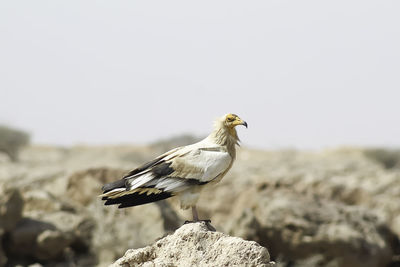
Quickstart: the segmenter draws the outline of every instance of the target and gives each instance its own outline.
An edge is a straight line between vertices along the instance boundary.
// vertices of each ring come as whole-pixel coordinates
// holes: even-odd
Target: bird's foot
[[[192,221],[188,221],[188,220],[184,222],[184,225],[187,224],[191,223],[204,222],[208,230],[211,231],[215,232],[216,231],[215,226],[214,228],[211,224],[211,220],[207,219],[209,220],[202,220]]]

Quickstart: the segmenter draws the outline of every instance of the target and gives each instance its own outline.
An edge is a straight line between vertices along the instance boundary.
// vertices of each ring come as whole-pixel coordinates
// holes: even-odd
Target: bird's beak
[[[240,125],[242,125],[246,127],[247,129],[248,127],[248,126],[247,122],[246,122],[238,117],[237,117],[235,121],[232,123],[233,127]]]
[[[243,121],[242,119],[238,118],[236,123],[234,124],[238,125],[242,125],[246,127],[247,129],[248,127],[248,126],[247,122]]]

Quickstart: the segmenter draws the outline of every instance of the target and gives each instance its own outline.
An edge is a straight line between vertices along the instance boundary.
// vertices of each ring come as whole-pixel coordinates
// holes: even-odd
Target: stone
[[[101,194],[101,187],[105,184],[116,180],[121,178],[126,171],[118,169],[108,168],[93,168],[77,172],[71,175],[68,179],[67,191],[66,194],[68,198],[79,203],[84,206],[89,204],[97,196]]]
[[[15,229],[11,231],[8,238],[7,247],[11,254],[16,255],[20,255],[20,257],[32,257],[39,260],[52,260],[63,257],[64,250],[71,247],[78,252],[82,251],[87,252],[89,248],[94,227],[94,223],[91,219],[84,216],[62,211],[42,214],[36,218],[24,218],[20,221]]]
[[[132,249],[128,250],[123,257],[110,266],[116,267],[119,266],[262,266],[264,267],[273,266],[273,262],[270,262],[268,250],[253,241],[246,241],[240,238],[234,237],[218,232],[207,231],[207,225],[203,222],[186,224],[181,227],[172,234],[165,237],[150,246],[136,250]]]
[[[7,259],[8,260],[6,255],[3,249],[3,240],[4,230],[2,229],[0,229],[0,267],[6,266],[4,265],[7,263]]]
[[[390,243],[395,236],[386,225],[384,220],[378,214],[361,207],[347,205],[297,193],[285,188],[261,188],[257,190],[251,189],[241,195],[240,199],[237,203],[228,228],[229,234],[256,241],[268,248],[273,258],[277,261],[294,264],[318,262],[324,266],[333,263],[345,267],[362,267],[385,266],[390,263],[393,256],[393,252]]]
[[[216,229],[227,234],[255,241],[268,248],[271,257],[280,266],[346,266],[364,263],[391,266],[400,263],[400,202],[395,200],[400,197],[400,170],[396,167],[384,169],[380,163],[365,156],[362,149],[352,148],[315,151],[277,150],[273,152],[240,148],[233,168],[220,183],[204,191],[198,203],[200,219],[211,219]],[[185,219],[191,219],[191,211],[180,211],[179,202],[172,198],[162,202],[124,209],[107,206],[98,198],[103,184],[119,178],[127,171],[157,156],[161,150],[147,146],[78,146],[67,148],[33,145],[21,151],[21,161],[15,163],[0,158],[0,230],[3,234],[2,241],[6,255],[0,257],[3,262],[8,258],[7,266],[35,264],[66,264],[71,261],[78,266],[106,266],[122,256],[127,249],[145,247],[182,225]],[[20,253],[12,254],[15,248],[9,249],[11,236],[14,241],[18,236],[19,252],[26,246],[25,254],[30,255],[25,262],[19,262]],[[34,230],[24,225],[27,219],[32,221]],[[36,247],[31,252],[28,248],[33,243]],[[48,258],[39,261],[34,257]]]
[[[4,189],[6,188],[0,188],[0,229],[4,229],[5,232],[11,231],[16,227],[17,223],[21,220],[24,203],[20,192],[18,189],[12,188]]]

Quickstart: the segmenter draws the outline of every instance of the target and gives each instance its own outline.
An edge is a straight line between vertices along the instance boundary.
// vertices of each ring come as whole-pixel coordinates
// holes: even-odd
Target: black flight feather
[[[123,196],[118,198],[112,199],[106,199],[105,205],[110,205],[121,204],[117,207],[120,208],[124,208],[134,206],[141,205],[161,200],[168,198],[172,196],[172,194],[167,192],[160,192],[162,193],[155,194],[151,194],[147,195],[146,193],[142,194],[137,193],[126,195]]]

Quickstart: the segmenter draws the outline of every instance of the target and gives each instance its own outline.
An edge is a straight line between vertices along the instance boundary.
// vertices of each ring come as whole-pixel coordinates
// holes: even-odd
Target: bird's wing
[[[219,147],[199,147],[187,146],[160,157],[156,164],[136,174],[125,177],[127,186],[127,190],[134,190],[141,187],[149,187],[172,193],[176,193],[185,189],[192,185],[200,184],[204,184],[214,179],[224,172],[229,166],[232,159],[228,153]]]
[[[173,158],[170,166],[175,171],[169,175],[172,177],[176,177],[184,179],[192,179],[196,180],[201,183],[205,183],[209,182],[214,179],[222,173],[230,166],[232,159],[228,152],[224,149],[220,147],[199,147],[201,148],[196,148],[180,156]]]
[[[110,184],[109,188],[103,187],[104,192],[103,199],[107,200],[111,199],[110,204],[117,204],[118,202],[112,200],[132,194],[144,194],[148,195],[155,194],[165,194],[174,195],[194,185],[199,185],[206,184],[225,172],[231,164],[232,159],[228,152],[221,147],[209,146],[199,143],[197,144],[179,148],[172,150],[164,154],[152,161],[130,172],[121,180],[119,185],[115,184]]]

